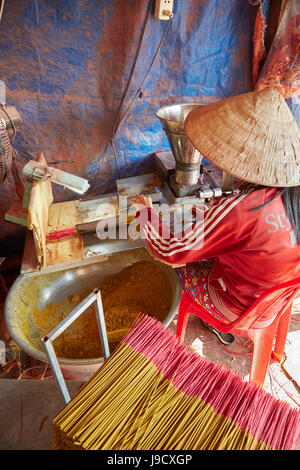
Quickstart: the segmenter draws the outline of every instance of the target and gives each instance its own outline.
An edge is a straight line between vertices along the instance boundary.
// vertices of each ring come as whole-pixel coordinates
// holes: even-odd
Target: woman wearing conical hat
[[[139,208],[137,216],[146,239],[148,249],[155,258],[171,265],[183,265],[178,271],[185,291],[213,315],[226,322],[235,320],[251,306],[267,289],[300,276],[300,132],[296,122],[283,97],[274,89],[266,88],[262,90],[243,94],[195,109],[188,116],[185,123],[186,132],[192,143],[204,157],[221,169],[242,181],[239,193],[216,201],[204,214],[202,218],[181,236],[172,235],[164,239],[161,222],[151,203],[151,199],[142,195],[131,202]],[[270,325],[279,308],[257,321],[256,328]],[[232,335],[221,333],[209,327],[223,343],[229,344],[235,340]]]

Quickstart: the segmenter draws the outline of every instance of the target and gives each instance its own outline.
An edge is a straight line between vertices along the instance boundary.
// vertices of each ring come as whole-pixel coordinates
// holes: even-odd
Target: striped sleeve
[[[165,263],[173,265],[179,265],[188,263],[202,259],[216,257],[222,253],[237,249],[249,236],[249,225],[252,221],[247,218],[243,227],[241,223],[241,211],[237,210],[237,206],[239,206],[247,195],[246,193],[223,198],[218,203],[203,213],[203,217],[198,217],[197,222],[182,233],[173,234],[169,234],[168,230],[163,226],[156,211],[150,208],[141,210],[137,215],[141,229],[144,235],[148,249],[154,257]]]

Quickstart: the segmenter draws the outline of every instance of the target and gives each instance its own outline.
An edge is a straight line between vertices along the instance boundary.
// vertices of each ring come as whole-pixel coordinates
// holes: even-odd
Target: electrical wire
[[[104,149],[100,158],[100,162],[95,176],[88,190],[84,195],[83,199],[87,199],[86,198],[93,188],[98,176],[103,162],[104,162],[106,154],[111,143],[114,151],[114,155],[117,167],[118,169],[117,157],[116,153],[114,149],[113,142],[114,137],[117,131],[118,123],[120,116],[123,104],[127,95],[135,70],[143,40],[144,35],[149,18],[153,3],[153,0],[150,0],[140,37],[135,57],[128,80],[120,102],[114,124],[109,138]],[[118,171],[119,175],[121,173]]]
[[[151,11],[154,0],[150,0],[148,7],[147,12],[143,26],[138,45],[137,50],[131,71],[120,103],[112,134],[112,138],[114,137],[117,131],[118,126],[119,126],[121,110],[126,97],[133,77],[140,53],[141,48],[143,41],[144,35]]]
[[[130,109],[138,94],[140,94],[145,81],[149,74],[153,64],[158,54],[158,53],[163,41],[168,29],[172,16],[170,16],[163,34],[159,44],[157,48],[153,58],[143,79],[134,96],[123,116],[118,123],[118,127],[127,115]]]
[[[114,144],[114,139],[120,125],[126,117],[134,102],[137,97],[141,92],[141,90],[149,74],[160,49],[170,24],[173,14],[169,14],[169,19],[151,62],[139,86],[126,110],[121,118],[121,114],[122,108],[130,86],[139,57],[147,24],[149,19],[154,0],[150,0],[139,42],[136,55],[134,61],[130,75],[122,97],[112,131],[108,141],[101,156],[96,174],[88,190],[85,194],[83,199],[86,199],[88,195],[92,190],[98,177],[109,147],[111,145],[112,147],[117,168],[119,175],[120,175],[117,156]]]

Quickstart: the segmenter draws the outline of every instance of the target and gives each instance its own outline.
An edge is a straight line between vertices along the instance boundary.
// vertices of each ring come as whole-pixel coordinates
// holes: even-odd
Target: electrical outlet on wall
[[[173,0],[156,0],[155,7],[155,17],[161,20],[169,20],[170,16],[169,17],[170,13],[173,13]]]

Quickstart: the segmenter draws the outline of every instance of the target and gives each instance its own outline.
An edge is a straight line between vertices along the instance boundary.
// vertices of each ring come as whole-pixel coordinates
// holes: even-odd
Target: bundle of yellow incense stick
[[[208,361],[195,353],[191,353],[170,331],[154,318],[146,316],[137,318],[129,332],[106,362],[53,421],[56,439],[55,449],[113,450],[290,450],[299,448],[300,438],[300,412],[286,403],[276,399],[255,384],[247,382],[232,371]]]

